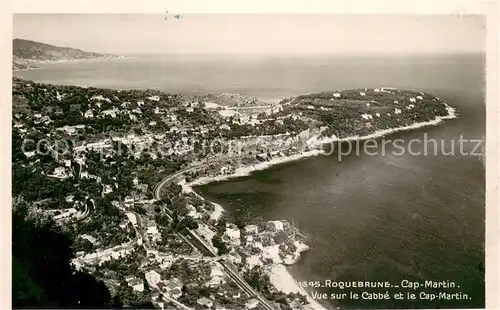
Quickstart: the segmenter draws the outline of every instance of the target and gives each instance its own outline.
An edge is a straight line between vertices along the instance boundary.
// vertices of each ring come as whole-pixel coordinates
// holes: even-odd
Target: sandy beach
[[[226,180],[250,175],[253,172],[267,169],[273,166],[285,163],[291,162],[310,157],[320,155],[325,153],[321,150],[313,150],[304,152],[285,157],[274,158],[268,161],[255,164],[250,166],[240,167],[236,169],[234,173],[226,175],[222,175],[211,177],[202,177],[195,180],[185,184],[189,187],[206,184],[214,182]]]

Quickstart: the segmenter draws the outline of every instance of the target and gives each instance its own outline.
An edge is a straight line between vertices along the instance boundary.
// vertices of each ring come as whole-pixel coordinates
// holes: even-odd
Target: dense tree
[[[103,282],[97,280],[85,272],[75,271],[70,262],[73,256],[70,238],[59,230],[50,219],[42,219],[34,217],[28,214],[27,205],[24,203],[20,203],[14,207],[12,221],[13,225],[12,266],[12,297],[13,307],[36,307],[95,308],[112,306],[110,294]]]

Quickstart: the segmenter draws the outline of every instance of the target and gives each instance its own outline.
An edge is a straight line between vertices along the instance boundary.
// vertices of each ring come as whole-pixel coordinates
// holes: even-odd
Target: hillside
[[[96,59],[107,59],[118,58],[120,56],[82,51],[83,50],[67,47],[61,47],[34,41],[19,39],[13,39],[13,68],[22,64],[32,63],[64,61],[73,60]]]

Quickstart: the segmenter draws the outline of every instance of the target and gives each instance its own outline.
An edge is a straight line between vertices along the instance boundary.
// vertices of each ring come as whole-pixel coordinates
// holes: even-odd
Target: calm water
[[[43,69],[14,73],[19,77],[60,84],[79,84],[118,88],[155,88],[173,92],[239,92],[266,98],[275,98],[310,92],[347,88],[388,86],[431,92],[459,110],[461,117],[438,126],[394,135],[388,138],[413,139],[437,139],[444,141],[445,151],[450,151],[455,140],[455,156],[434,156],[392,155],[390,145],[385,156],[349,155],[338,162],[337,157],[317,157],[255,173],[249,177],[203,186],[198,189],[207,197],[222,203],[230,213],[248,212],[266,219],[292,219],[308,237],[311,250],[304,254],[301,262],[288,268],[298,280],[385,280],[397,283],[402,279],[419,280],[447,280],[456,282],[461,288],[456,290],[469,294],[470,299],[451,302],[401,301],[329,301],[326,306],[355,307],[484,307],[483,263],[485,202],[484,196],[485,188],[483,164],[476,156],[460,156],[458,140],[462,134],[466,139],[481,138],[485,133],[484,80],[484,60],[480,56],[386,57],[320,57],[313,59],[242,58],[161,57],[142,59],[50,65],[45,65]],[[466,144],[464,150],[472,148],[473,144]],[[421,149],[413,144],[413,152]]]

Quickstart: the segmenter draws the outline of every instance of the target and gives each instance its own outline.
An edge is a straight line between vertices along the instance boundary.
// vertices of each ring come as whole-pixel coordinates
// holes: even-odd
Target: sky
[[[444,53],[477,53],[486,51],[486,18],[478,15],[461,16],[451,15],[362,15],[300,14],[277,15],[273,14],[248,15],[242,14],[197,14],[181,15],[179,20],[170,14],[15,14],[14,19],[13,31],[14,38],[22,38],[60,46],[72,47],[92,52],[123,54],[295,54],[314,54],[321,53],[342,54],[357,53],[366,54],[373,53],[396,54]]]

